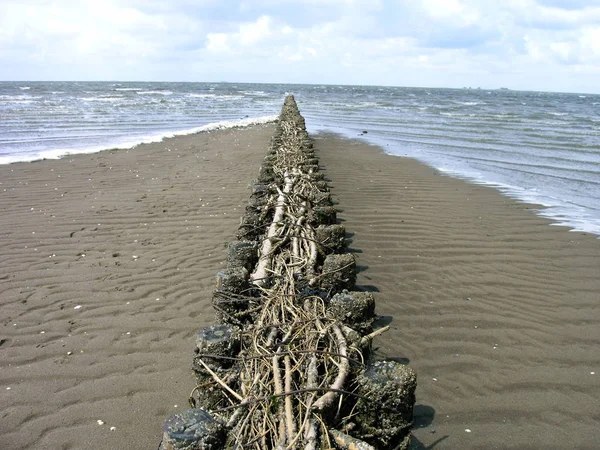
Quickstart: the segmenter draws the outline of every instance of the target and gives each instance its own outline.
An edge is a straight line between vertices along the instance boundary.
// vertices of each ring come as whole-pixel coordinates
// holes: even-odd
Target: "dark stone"
[[[321,193],[317,194],[313,200],[313,203],[319,207],[328,207],[333,205],[333,204],[330,193],[328,192],[323,192],[325,193]]]
[[[262,222],[261,213],[257,210],[252,211],[246,210],[246,214],[242,217],[240,226],[237,233],[236,237],[240,240],[250,240],[248,241],[257,240],[265,232],[262,226]]]
[[[394,361],[381,360],[371,362],[363,372],[356,379],[357,393],[362,396],[368,397],[369,401],[359,398],[356,405],[354,419],[360,430],[360,435],[374,435],[366,441],[380,449],[386,449],[407,448],[410,438],[410,431],[413,421],[413,409],[415,401],[416,377],[415,372],[406,366]]]
[[[315,184],[315,185],[320,191],[325,192],[329,192],[330,189],[328,183],[325,181],[317,181]]]
[[[225,292],[238,294],[242,293],[248,289],[248,282],[249,274],[248,270],[243,267],[234,267],[218,271],[216,279],[216,290]]]
[[[196,346],[195,353],[198,355],[207,354],[225,357],[227,358],[218,358],[204,357],[203,360],[210,368],[227,368],[233,365],[234,360],[228,359],[236,356],[240,348],[240,336],[238,328],[228,325],[213,325],[201,329],[196,338]]]
[[[261,195],[265,196],[269,195],[270,191],[269,185],[265,184],[256,184],[252,185],[251,190],[252,191],[251,195]]]
[[[192,365],[200,386],[192,392],[191,398],[195,407],[201,407],[207,410],[213,410],[226,405],[226,397],[221,388],[214,383],[210,383],[212,376],[200,360],[214,372],[218,373],[222,377],[235,366],[236,360],[230,358],[235,358],[239,352],[241,339],[239,329],[229,325],[214,325],[200,330],[197,336],[195,354]],[[205,356],[214,355],[215,357]]]
[[[337,219],[337,211],[334,207],[330,206],[324,206],[322,207],[316,207],[311,210],[309,216],[309,221],[313,226],[324,225],[331,225],[336,223]]]
[[[343,225],[333,224],[335,225],[321,225],[316,228],[316,239],[321,247],[321,249],[325,254],[340,253],[345,249],[346,245],[345,235],[346,231]]]
[[[322,268],[320,282],[321,288],[330,292],[339,292],[345,289],[350,290],[354,287],[356,280],[356,263],[352,254],[333,254],[326,257]]]
[[[201,409],[189,409],[176,414],[171,415],[164,423],[162,428],[163,434],[163,439],[161,445],[160,450],[219,450],[223,448],[226,440],[226,429],[224,424],[218,421],[209,413]]]
[[[212,302],[216,315],[217,322],[221,324],[229,324],[240,325],[239,317],[244,315],[244,313],[248,308],[248,303],[247,299],[239,298],[239,294],[245,295],[249,293],[249,271],[243,267],[223,269],[217,273],[217,288],[213,295]]]
[[[319,166],[314,164],[300,164],[299,167],[301,169],[306,173],[312,172],[313,173],[318,171],[319,170]]]
[[[271,165],[264,163],[260,166],[259,170],[258,179],[259,183],[268,183],[273,182],[276,178],[273,169],[272,165]]]
[[[250,273],[258,260],[258,253],[259,245],[258,241],[233,241],[228,244],[228,251],[227,260],[228,268],[243,267]]]
[[[368,292],[353,292],[343,291],[333,296],[330,300],[328,307],[328,314],[364,335],[373,331],[372,325],[375,318],[375,300],[372,294]]]

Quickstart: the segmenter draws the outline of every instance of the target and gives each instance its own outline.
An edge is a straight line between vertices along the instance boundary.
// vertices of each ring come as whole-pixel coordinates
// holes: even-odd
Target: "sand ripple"
[[[258,126],[251,129],[213,132],[173,139],[133,149],[78,156],[67,159],[0,166],[0,255],[0,301],[2,313],[0,353],[1,357],[2,449],[155,449],[160,439],[160,427],[169,413],[187,407],[187,397],[194,382],[190,365],[195,331],[214,319],[210,301],[215,272],[225,263],[225,243],[233,238],[249,194],[248,183],[255,177],[273,132],[272,126]]]

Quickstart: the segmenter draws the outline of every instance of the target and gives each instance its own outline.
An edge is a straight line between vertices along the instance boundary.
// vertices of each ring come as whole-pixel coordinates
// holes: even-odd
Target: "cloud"
[[[505,0],[501,2],[482,0],[417,0],[413,2],[385,0],[183,0],[107,0],[100,2],[77,0],[3,0],[0,4],[0,79],[88,79],[293,82],[455,86],[474,85],[563,90],[599,90],[594,79],[600,68],[600,0]]]

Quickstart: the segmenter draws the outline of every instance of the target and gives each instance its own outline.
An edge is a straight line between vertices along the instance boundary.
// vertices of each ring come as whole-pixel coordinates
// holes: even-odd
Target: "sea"
[[[538,214],[554,219],[556,224],[600,236],[600,95],[470,88],[456,89],[398,87],[272,84],[145,82],[0,82],[0,164],[63,157],[70,154],[95,152],[110,148],[129,148],[144,142],[155,142],[171,136],[267,122],[275,119],[287,94],[294,93],[310,133],[333,132],[351,138],[358,138],[381,146],[387,153],[415,158],[448,175],[491,186],[518,200],[543,205]]]

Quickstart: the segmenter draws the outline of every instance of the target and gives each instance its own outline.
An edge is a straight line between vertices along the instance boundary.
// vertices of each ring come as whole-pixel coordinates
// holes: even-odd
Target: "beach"
[[[109,151],[54,160],[0,166],[1,226],[0,304],[2,313],[1,382],[3,418],[0,422],[3,449],[156,449],[161,439],[161,425],[170,413],[188,408],[188,396],[195,384],[191,365],[196,332],[215,318],[210,304],[216,272],[225,265],[226,243],[233,239],[250,192],[248,186],[257,173],[274,130],[271,124],[181,137],[128,150]]]
[[[341,141],[325,134],[316,140],[322,165],[331,182],[341,212],[337,216],[351,233],[352,247],[357,253],[358,285],[377,291],[377,312],[391,320],[392,329],[377,340],[381,353],[408,363],[418,374],[413,448],[467,449],[514,448],[593,449],[600,443],[600,418],[598,414],[600,349],[599,307],[600,279],[600,242],[596,236],[567,231],[534,214],[537,205],[520,204],[488,187],[473,185],[444,175],[411,159],[385,155],[380,149],[357,141]]]
[[[233,239],[275,126],[259,125],[172,138],[130,149],[0,166],[0,228],[1,382],[3,413],[0,429],[4,449],[156,449],[160,440],[160,427],[168,415],[187,408],[187,397],[195,384],[191,366],[195,332],[214,321],[210,302],[216,271],[225,265],[226,243]],[[598,414],[600,242],[594,235],[570,232],[533,213],[537,206],[519,203],[490,188],[453,179],[412,159],[386,155],[379,147],[329,134],[314,134],[315,147],[339,211],[338,218],[349,234],[351,251],[357,256],[359,289],[376,292],[377,311],[392,329],[375,340],[380,353],[407,363],[419,374],[413,448],[595,448],[600,440],[600,418]]]

